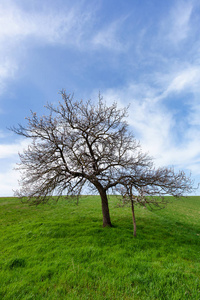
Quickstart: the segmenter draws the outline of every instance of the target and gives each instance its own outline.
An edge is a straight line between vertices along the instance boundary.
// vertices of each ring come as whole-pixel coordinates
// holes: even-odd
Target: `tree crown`
[[[31,139],[31,144],[20,156],[21,163],[18,168],[22,171],[21,188],[16,194],[22,197],[26,196],[38,203],[47,201],[49,196],[55,191],[59,195],[65,194],[72,195],[80,195],[83,187],[86,182],[93,188],[100,192],[100,190],[108,191],[110,189],[117,189],[129,194],[141,192],[146,195],[152,195],[156,194],[161,196],[167,194],[179,196],[186,192],[190,192],[193,184],[183,171],[176,174],[173,169],[163,168],[155,169],[152,162],[152,158],[146,153],[142,153],[140,145],[129,130],[126,120],[127,114],[127,108],[119,109],[115,101],[111,106],[107,107],[100,94],[96,106],[90,100],[86,102],[81,101],[75,101],[72,95],[67,95],[65,91],[61,92],[63,102],[59,102],[57,107],[48,103],[46,107],[49,112],[46,116],[38,117],[36,113],[32,112],[30,117],[26,119],[28,123],[26,127],[21,125],[17,128],[11,128],[15,133]]]

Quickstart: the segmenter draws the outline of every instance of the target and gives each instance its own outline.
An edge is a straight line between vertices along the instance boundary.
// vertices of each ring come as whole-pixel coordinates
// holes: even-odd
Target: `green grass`
[[[170,299],[200,299],[200,197],[194,197],[173,201],[163,210],[153,212],[142,208],[136,208],[137,232],[136,239],[132,234],[131,208],[118,208],[116,196],[111,197],[109,202],[113,228],[102,228],[102,217],[100,199],[95,195],[81,198],[79,206],[61,199],[57,204],[53,203],[36,207],[31,207],[14,198],[0,198],[0,299],[93,299],[97,300],[108,299]]]

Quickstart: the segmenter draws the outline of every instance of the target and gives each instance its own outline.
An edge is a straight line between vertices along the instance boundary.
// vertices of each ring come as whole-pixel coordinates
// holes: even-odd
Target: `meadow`
[[[114,226],[110,228],[102,228],[102,217],[100,200],[99,196],[82,196],[78,206],[73,202],[61,199],[57,204],[53,201],[49,204],[32,207],[22,203],[17,198],[0,198],[0,299],[71,299],[102,299],[160,299],[170,300],[187,299],[200,299],[200,197],[191,197],[178,200],[172,200],[164,210],[154,211],[136,207],[137,237],[133,237],[131,210],[129,207],[118,208],[118,199],[114,195],[109,198],[111,219]]]

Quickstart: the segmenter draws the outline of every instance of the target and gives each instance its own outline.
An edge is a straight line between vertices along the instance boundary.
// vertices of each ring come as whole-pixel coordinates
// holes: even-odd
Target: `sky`
[[[130,104],[128,120],[130,128],[141,145],[143,151],[152,156],[156,167],[172,166],[177,170],[182,169],[195,180],[195,187],[200,181],[200,2],[196,0],[170,0],[166,1],[154,0],[72,0],[42,0],[0,0],[0,197],[11,196],[18,187],[19,173],[14,169],[19,161],[18,154],[28,147],[28,141],[12,132],[7,128],[21,124],[26,125],[25,117],[30,116],[30,110],[42,115],[46,112],[44,106],[47,102],[56,103],[61,99],[58,91],[65,89],[67,93],[74,93],[74,97],[78,99],[97,101],[99,91],[108,105],[116,101],[121,108]],[[200,188],[195,192],[200,196]]]

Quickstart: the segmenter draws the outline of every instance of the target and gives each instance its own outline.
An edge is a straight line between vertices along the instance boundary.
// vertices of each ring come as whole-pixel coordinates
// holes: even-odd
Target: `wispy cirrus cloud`
[[[167,39],[172,42],[176,44],[182,41],[187,38],[190,31],[191,30],[190,23],[191,18],[194,6],[194,2],[193,4],[192,1],[188,2],[184,1],[180,1],[175,4],[175,5],[171,11],[171,12],[167,20],[166,20],[168,24],[168,32],[166,36]]]
[[[118,101],[119,105],[123,106],[130,103],[129,114],[129,123],[135,132],[136,138],[141,141],[142,149],[148,152],[155,158],[155,162],[157,166],[169,165],[173,165],[178,168],[183,168],[195,172],[195,175],[200,175],[200,130],[199,125],[200,105],[196,102],[195,98],[200,92],[198,84],[200,77],[200,72],[198,67],[191,67],[181,72],[168,74],[167,79],[160,81],[158,85],[153,87],[150,84],[151,80],[146,77],[144,82],[129,82],[125,88],[116,90],[112,89],[106,90],[104,94],[106,101],[111,102],[114,100]],[[174,102],[179,101],[175,109],[168,105],[169,98],[173,98]],[[181,100],[181,96],[188,92],[191,92],[191,100],[182,98]],[[182,115],[183,103],[185,100],[188,108]],[[162,76],[161,73],[154,76]],[[196,167],[198,164],[199,168]]]
[[[20,42],[25,39],[29,37],[35,38],[35,42],[42,43],[47,43],[74,44],[78,43],[78,39],[79,39],[85,25],[89,22],[91,17],[89,12],[87,13],[81,11],[81,7],[74,5],[69,5],[63,11],[59,10],[55,10],[50,6],[41,6],[42,10],[24,10],[22,6],[16,5],[14,1],[8,1],[0,4],[0,40],[4,40],[12,39],[15,43]],[[73,35],[73,40],[68,37]],[[28,42],[31,43],[30,39]]]
[[[23,62],[30,59],[29,54],[29,50],[40,48],[44,46],[61,47],[70,48],[74,51],[79,51],[83,53],[104,49],[119,53],[127,50],[128,41],[123,41],[123,26],[126,22],[126,17],[122,17],[118,19],[108,21],[106,27],[103,23],[96,26],[95,20],[99,7],[91,3],[87,5],[87,1],[73,2],[67,0],[62,10],[58,7],[49,5],[46,1],[41,5],[41,9],[24,9],[23,6],[12,0],[0,3],[0,83],[1,89],[0,94],[6,87],[6,82],[10,79],[14,78],[22,68]]]
[[[175,75],[172,81],[167,90],[168,94],[170,92],[180,92],[186,89],[192,89],[194,92],[194,88],[196,91],[196,88],[200,89],[199,87],[200,75],[200,66],[191,66],[186,69],[179,72],[177,73],[179,74]]]
[[[46,45],[57,45],[69,47],[74,47],[77,49],[82,49],[85,38],[88,39],[88,31],[91,25],[93,12],[93,6],[89,9],[85,11],[83,5],[79,5],[69,3],[66,5],[64,10],[54,9],[46,3],[46,5],[41,6],[41,10],[24,10],[22,6],[17,5],[15,1],[0,2],[0,85],[1,89],[0,94],[5,89],[7,80],[12,79],[20,69],[20,65],[24,59],[28,57],[28,50]]]
[[[130,41],[126,40],[124,42],[123,34],[124,34],[124,23],[125,25],[127,18],[128,20],[128,16],[124,16],[108,24],[104,28],[100,28],[95,34],[94,32],[94,36],[91,41],[91,42],[94,46],[95,47],[100,48],[98,47],[103,48],[113,51],[123,52],[127,51],[129,47]],[[123,28],[123,32],[121,32],[121,28]]]

